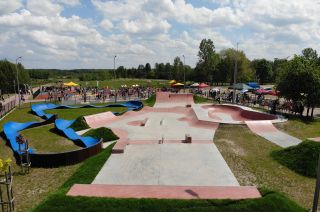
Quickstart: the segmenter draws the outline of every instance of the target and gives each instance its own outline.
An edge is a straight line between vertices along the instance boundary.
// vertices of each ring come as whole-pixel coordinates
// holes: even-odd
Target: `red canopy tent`
[[[204,83],[199,83],[201,84],[197,87],[202,88],[204,88],[210,86]]]
[[[270,91],[262,89],[257,89],[259,90],[255,90],[256,95],[257,94],[261,94],[265,95],[269,94]]]

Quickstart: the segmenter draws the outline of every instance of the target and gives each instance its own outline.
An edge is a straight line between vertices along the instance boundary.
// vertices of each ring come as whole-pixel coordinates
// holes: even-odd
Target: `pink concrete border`
[[[255,186],[175,186],[153,185],[119,185],[97,184],[74,184],[66,195],[71,196],[81,196],[98,197],[121,198],[146,198],[169,199],[232,199],[236,200],[243,199],[260,198],[261,194],[260,193]]]

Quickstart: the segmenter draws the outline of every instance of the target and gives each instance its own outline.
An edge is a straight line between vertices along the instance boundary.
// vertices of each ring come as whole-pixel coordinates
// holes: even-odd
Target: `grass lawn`
[[[283,123],[274,124],[277,128],[286,132],[293,136],[294,136],[303,140],[309,138],[316,137],[320,137],[320,119],[313,119],[315,120],[307,119],[293,118],[288,121]]]
[[[26,138],[28,138],[29,143],[30,147],[34,149],[37,153],[52,153],[70,151],[79,149],[82,148],[76,145],[75,145],[73,141],[69,140],[63,136],[58,133],[60,132],[56,130],[54,124],[50,124],[38,127],[24,130],[20,133]]]
[[[196,104],[207,103],[213,103],[213,100],[212,99],[208,99],[204,97],[196,95],[194,95],[194,101]]]
[[[153,107],[156,101],[156,95],[153,95],[151,96],[147,99],[142,101],[145,107],[146,106]]]
[[[122,86],[120,85],[126,85],[129,87],[130,87],[137,84],[141,86],[150,87],[165,87],[169,85],[167,80],[147,79],[127,79],[122,78],[114,80],[99,81],[99,87],[119,88]],[[72,80],[68,79],[66,79],[62,81],[66,81],[65,82],[73,81],[84,86],[86,85],[86,82],[84,81],[80,81],[77,79]],[[97,83],[96,81],[87,81],[87,86],[92,87],[96,87]]]
[[[20,168],[15,162],[11,148],[5,144],[7,143],[2,132],[1,134],[0,141],[0,158],[5,159],[10,158],[13,160],[14,182],[13,186],[15,199],[16,211],[28,211],[44,199],[51,193],[56,191],[76,170],[82,163],[65,167],[53,168],[32,168],[30,174],[24,175],[20,175]],[[79,146],[74,145],[72,141],[68,140],[64,137],[57,134],[53,128],[53,124],[43,126],[22,131],[23,134],[29,139],[31,147],[41,152],[55,152],[75,149]],[[9,121],[21,122],[36,121],[42,121],[42,119],[34,115],[30,111],[29,103],[28,105],[23,105],[27,108],[17,109],[0,121],[0,127],[1,133],[3,124]],[[84,109],[56,110],[56,113],[61,113],[59,117],[72,119],[83,114],[87,115],[111,110],[120,112],[126,108],[105,108],[101,109],[85,108]]]
[[[77,168],[80,164],[64,167],[47,169],[41,168],[32,168],[30,174],[26,175],[21,175],[19,166],[15,164],[15,160],[11,148],[6,145],[6,141],[1,133],[0,142],[0,158],[5,159],[10,158],[14,161],[12,165],[13,165],[14,176],[13,185],[15,201],[15,206],[17,211],[26,211],[44,199],[48,195],[54,191],[61,186],[64,181],[68,179]],[[25,108],[23,109],[17,109],[0,121],[0,126],[1,132],[3,124],[9,121],[23,122],[32,121],[41,121],[41,119],[29,113],[30,108]],[[50,136],[50,131],[43,131],[41,139],[45,138],[46,139],[43,143],[47,142],[47,141]],[[29,144],[34,145],[33,141]]]
[[[70,178],[63,184],[58,191],[51,195],[44,201],[31,211],[183,211],[264,211],[305,211],[293,202],[280,194],[262,190],[263,197],[258,199],[237,201],[229,200],[184,200],[138,199],[125,199],[78,197],[70,197],[65,195],[72,185],[76,183],[85,184],[91,183],[94,178],[111,153],[112,145],[99,154],[86,160]]]
[[[255,185],[259,187],[266,187],[273,190],[282,192],[305,208],[311,208],[312,204],[315,180],[298,174],[277,162],[270,155],[273,150],[279,150],[281,148],[262,138],[250,132],[246,126],[234,125],[220,125],[215,135],[214,142],[227,162],[229,166],[241,185]]]

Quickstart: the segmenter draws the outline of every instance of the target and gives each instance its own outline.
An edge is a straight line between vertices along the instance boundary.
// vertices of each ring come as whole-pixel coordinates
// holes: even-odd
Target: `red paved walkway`
[[[238,199],[257,198],[262,197],[256,187],[252,186],[172,186],[150,185],[117,185],[95,184],[76,184],[72,186],[67,195],[72,196],[82,196],[99,197],[122,198],[146,198],[169,199]]]

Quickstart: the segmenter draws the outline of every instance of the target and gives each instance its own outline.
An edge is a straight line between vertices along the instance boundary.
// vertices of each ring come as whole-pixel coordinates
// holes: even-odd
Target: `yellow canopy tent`
[[[173,86],[183,86],[185,84],[179,83],[175,83],[177,84],[173,84]]]
[[[169,80],[169,84],[173,84],[177,82],[175,80],[171,80],[170,82]]]
[[[62,85],[67,86],[79,86],[79,85],[71,81],[71,82],[65,83]]]

